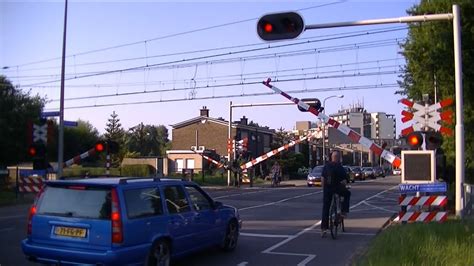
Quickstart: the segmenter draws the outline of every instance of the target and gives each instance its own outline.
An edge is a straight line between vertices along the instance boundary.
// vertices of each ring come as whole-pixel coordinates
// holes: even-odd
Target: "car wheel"
[[[232,220],[228,223],[226,233],[222,243],[221,248],[225,251],[231,251],[235,249],[236,248],[239,234],[238,223],[234,220]]]
[[[165,240],[160,240],[156,242],[155,243],[150,252],[147,265],[150,266],[154,265],[159,266],[169,266],[170,264],[171,254],[171,250],[169,242]]]
[[[307,184],[308,187],[312,187],[312,184]]]

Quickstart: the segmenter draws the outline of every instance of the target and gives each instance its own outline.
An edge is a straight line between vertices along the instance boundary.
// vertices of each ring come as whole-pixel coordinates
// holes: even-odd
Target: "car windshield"
[[[311,173],[314,174],[318,175],[322,174],[323,167],[317,167],[313,168],[313,169]]]
[[[44,191],[38,203],[37,213],[40,214],[57,216],[86,218],[97,219],[110,219],[111,209],[111,198],[109,189],[101,189],[82,187],[57,187],[47,186]]]

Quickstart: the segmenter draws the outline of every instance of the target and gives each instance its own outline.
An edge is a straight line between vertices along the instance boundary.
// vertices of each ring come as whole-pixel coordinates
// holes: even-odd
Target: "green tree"
[[[125,144],[125,133],[123,128],[117,115],[114,110],[109,119],[105,129],[106,133],[104,135],[105,139],[117,142],[119,145],[119,153],[111,155],[112,166],[115,167],[119,166],[127,151]]]
[[[434,81],[436,77],[438,99],[443,99],[455,96],[453,36],[452,21],[433,22],[410,24],[407,41],[402,45],[407,63],[399,83],[403,89],[397,93],[406,95],[410,98],[418,101],[422,99],[422,94],[429,94],[433,100],[434,90]],[[474,131],[468,129],[474,128],[474,18],[474,2],[470,0],[459,0],[455,2],[460,5],[461,13],[462,37],[463,87],[465,143],[466,173],[472,173],[474,169]],[[423,0],[406,12],[411,15],[418,15],[438,13],[452,13],[453,0],[441,0],[433,1]],[[454,136],[444,138],[443,148],[447,157],[447,164],[453,169],[455,158]]]
[[[40,118],[40,114],[44,106],[45,100],[37,96],[31,96],[29,92],[25,92],[15,88],[9,80],[4,76],[0,75],[0,162],[0,168],[23,161],[27,159],[28,138],[27,133],[27,126],[28,122],[37,123]]]
[[[126,137],[126,145],[129,152],[136,152],[143,156],[157,156],[164,155],[165,151],[169,146],[168,131],[166,127],[162,125],[158,126],[150,125],[145,125],[141,123],[129,129],[129,132]]]
[[[99,135],[98,130],[94,127],[88,121],[78,120],[78,126],[69,128],[70,127],[65,127],[64,132],[64,159],[67,160],[72,158],[87,151],[93,147],[95,143],[99,140]],[[83,161],[93,161],[96,157],[86,159]]]

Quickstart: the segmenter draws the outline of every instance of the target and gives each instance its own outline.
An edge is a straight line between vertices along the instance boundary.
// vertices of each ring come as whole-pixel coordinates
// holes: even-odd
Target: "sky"
[[[275,86],[295,97],[325,99],[326,114],[336,113],[341,108],[359,104],[364,106],[368,112],[383,112],[397,115],[397,133],[405,126],[400,122],[402,105],[397,102],[402,97],[393,93],[398,90],[399,70],[405,63],[400,47],[407,35],[406,25],[402,24],[350,27],[305,31],[297,39],[273,42],[263,42],[256,33],[257,19],[267,13],[298,10],[307,25],[325,23],[406,16],[406,10],[419,2],[406,0],[338,1],[92,1],[71,1],[68,7],[66,48],[65,121],[87,120],[102,133],[111,114],[115,110],[125,130],[138,124],[165,125],[171,130],[170,125],[198,116],[203,105],[209,109],[211,117],[229,119],[229,103],[238,104],[286,102],[285,98],[272,92],[260,82],[271,77]],[[0,0],[0,75],[4,75],[15,85],[33,95],[38,94],[48,100],[44,111],[59,111],[61,61],[64,15],[64,1],[18,1]],[[263,126],[292,130],[297,121],[318,121],[312,114],[300,112],[295,106],[232,108],[234,122],[243,116]],[[327,97],[344,94],[343,98]]]

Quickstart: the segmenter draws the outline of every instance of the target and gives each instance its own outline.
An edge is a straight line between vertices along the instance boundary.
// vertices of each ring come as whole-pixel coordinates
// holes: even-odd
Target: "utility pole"
[[[64,26],[63,33],[62,61],[61,72],[60,98],[59,125],[59,130],[58,153],[58,165],[57,178],[61,177],[63,173],[63,164],[64,158],[63,160],[64,142],[64,98],[65,76],[65,68],[66,46],[67,20],[67,16],[68,0],[65,0]]]

